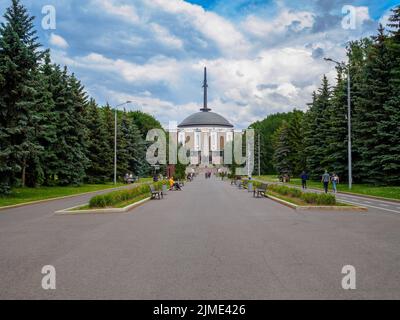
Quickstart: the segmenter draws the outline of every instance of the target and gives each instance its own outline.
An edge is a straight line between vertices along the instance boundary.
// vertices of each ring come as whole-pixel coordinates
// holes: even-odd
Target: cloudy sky
[[[169,120],[180,121],[201,107],[202,99],[202,68],[207,65],[209,72],[209,93],[210,107],[227,118],[238,127],[243,127],[272,113],[306,108],[312,93],[317,87],[323,74],[327,74],[332,81],[335,77],[334,66],[325,62],[322,57],[329,57],[339,60],[345,59],[346,41],[372,35],[380,22],[386,21],[390,8],[400,3],[398,0],[234,0],[21,0],[35,17],[41,43],[46,47],[51,48],[53,60],[57,63],[66,65],[81,79],[87,90],[101,105],[107,102],[114,105],[130,99],[136,103],[129,107],[151,113],[165,125]],[[56,10],[56,30],[45,30],[41,27],[42,9],[44,5],[53,5]],[[355,12],[354,29],[343,28],[342,23],[347,14],[342,12],[344,5],[353,5]],[[1,14],[11,1],[0,0],[0,10]]]

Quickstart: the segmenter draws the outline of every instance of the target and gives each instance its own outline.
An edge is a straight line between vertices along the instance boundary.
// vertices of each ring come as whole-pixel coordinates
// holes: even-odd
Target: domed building
[[[203,108],[198,112],[189,116],[180,123],[177,128],[178,140],[178,144],[181,144],[191,150],[190,158],[191,160],[191,165],[209,166],[214,165],[219,166],[223,165],[225,143],[233,140],[234,130],[234,126],[222,116],[212,111],[208,107],[208,96],[207,70],[205,67],[204,72],[204,80],[203,84],[204,92],[204,99]]]

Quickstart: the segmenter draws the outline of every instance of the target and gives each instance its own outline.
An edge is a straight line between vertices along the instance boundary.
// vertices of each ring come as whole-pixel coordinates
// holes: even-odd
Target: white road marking
[[[365,205],[361,203],[353,202],[346,200],[342,200],[340,201],[345,202],[357,205],[362,205],[360,206],[364,205],[364,206],[373,208],[381,210],[386,211],[397,213],[399,213],[400,215],[400,211],[393,210],[380,207],[369,205]]]
[[[381,206],[388,207],[388,205],[384,204],[380,204]]]

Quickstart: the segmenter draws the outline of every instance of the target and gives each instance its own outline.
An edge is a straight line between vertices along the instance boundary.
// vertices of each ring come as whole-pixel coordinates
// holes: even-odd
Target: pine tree
[[[39,49],[40,45],[37,41],[36,32],[33,28],[34,17],[30,17],[25,8],[21,5],[19,0],[12,0],[12,4],[6,11],[4,16],[5,22],[0,25],[0,137],[0,193],[8,193],[11,186],[18,181],[17,174],[21,174],[21,180],[24,184],[26,165],[30,152],[39,148],[31,141],[32,135],[32,129],[28,124],[33,113],[34,95],[32,72],[36,69],[43,54]]]
[[[324,75],[321,87],[315,95],[314,93],[313,102],[310,107],[305,118],[305,130],[304,139],[307,169],[310,173],[310,177],[317,180],[323,172],[327,163],[327,138],[329,134],[329,124],[328,111],[330,104],[331,92],[327,77]]]
[[[292,175],[296,175],[301,173],[302,171],[306,169],[306,161],[304,153],[304,131],[302,126],[303,122],[304,113],[301,111],[295,110],[291,113],[291,117],[288,123],[288,143],[290,147],[290,153],[289,160],[291,164],[292,170]]]
[[[294,170],[293,164],[290,160],[291,155],[292,151],[289,141],[289,128],[288,124],[285,120],[275,133],[273,137],[273,144],[274,148],[273,161],[275,168],[280,175],[286,174],[291,176]]]
[[[130,141],[131,137],[130,136],[129,121],[127,117],[126,112],[118,112],[120,120],[118,121],[117,144],[117,176],[122,177],[129,172],[129,168],[130,152],[131,150],[130,145]]]
[[[114,149],[115,127],[115,121],[113,111],[108,103],[100,109],[103,122],[105,126],[106,135],[106,139],[108,147],[105,151],[105,159],[109,159],[105,165],[107,168],[106,172],[109,172],[109,178],[113,180],[114,172]]]
[[[273,155],[274,151],[272,138],[275,132],[282,124],[284,120],[288,121],[291,117],[291,113],[280,113],[276,114],[270,115],[262,121],[255,122],[248,128],[254,129],[260,136],[260,164],[261,174],[270,174],[275,173],[275,169],[273,163]],[[257,151],[258,153],[258,138],[256,138],[256,143]]]
[[[347,54],[349,58],[349,66],[351,74],[351,106],[352,128],[352,157],[353,181],[362,182],[360,170],[362,157],[359,149],[360,141],[356,134],[357,120],[358,118],[356,105],[360,98],[362,98],[362,85],[364,81],[364,71],[368,59],[367,59],[373,43],[371,38],[364,38],[360,40],[351,42],[347,49]]]
[[[391,184],[400,184],[400,5],[393,10],[393,13],[389,20],[390,33],[392,36],[388,39],[386,41],[388,49],[389,58],[392,63],[390,73],[389,88],[390,86],[390,97],[383,107],[384,116],[382,120],[378,125],[378,133],[382,140],[386,141],[386,152],[380,158],[383,173],[385,177],[384,183]]]
[[[101,116],[100,110],[93,98],[89,102],[85,115],[86,126],[88,129],[88,145],[86,153],[90,163],[86,171],[87,181],[90,183],[104,183],[109,180],[112,171],[110,169],[109,163],[112,158],[112,153],[107,140],[107,133],[105,124]]]
[[[331,103],[327,111],[328,113],[329,120],[328,124],[330,131],[327,137],[327,147],[326,158],[324,162],[326,167],[329,172],[334,172],[340,176],[343,181],[348,176],[347,172],[348,164],[348,123],[347,118],[348,114],[347,85],[347,79],[344,77],[345,71],[342,66],[337,68],[337,84],[333,91]]]
[[[37,105],[40,106],[40,111],[41,117],[37,124],[36,134],[36,138],[42,149],[39,156],[39,163],[34,166],[31,165],[29,172],[31,177],[30,186],[38,185],[43,180],[43,185],[51,185],[55,183],[56,168],[58,164],[58,160],[56,156],[57,144],[57,132],[58,114],[56,111],[54,96],[54,88],[57,87],[55,82],[58,78],[55,72],[55,66],[52,66],[49,52],[47,52],[45,56],[43,65],[41,65],[36,93]],[[39,174],[34,172],[40,172],[42,177],[40,178],[36,176]]]
[[[293,176],[298,174],[305,169],[305,160],[303,146],[303,130],[302,126],[303,120],[303,112],[296,110],[290,113],[290,117],[288,121],[284,121],[281,126],[275,133],[273,139],[274,152],[273,159],[274,165],[278,173]]]
[[[383,107],[386,103],[390,95],[390,76],[392,61],[391,63],[387,45],[387,37],[384,32],[384,28],[380,26],[377,37],[373,37],[374,42],[370,50],[364,70],[363,82],[360,85],[360,93],[355,102],[356,114],[356,118],[354,122],[355,142],[360,156],[357,167],[361,178],[365,183],[381,184],[385,184],[387,180],[382,165],[389,152],[389,142],[384,135],[380,134],[378,129],[381,122],[385,120],[386,116]]]
[[[132,120],[129,127],[129,156],[130,154],[129,163],[129,170],[139,177],[142,177],[150,174],[151,168],[149,164],[146,159],[146,155],[147,145],[143,139],[140,131]]]
[[[58,114],[57,129],[57,148],[55,152],[57,161],[54,168],[54,173],[58,180],[56,181],[61,185],[80,185],[85,177],[85,170],[88,165],[88,160],[86,156],[87,140],[87,133],[84,121],[85,108],[87,104],[86,95],[82,86],[75,76],[69,76],[66,68],[62,71],[57,66],[54,73],[57,78],[55,92],[55,109]]]

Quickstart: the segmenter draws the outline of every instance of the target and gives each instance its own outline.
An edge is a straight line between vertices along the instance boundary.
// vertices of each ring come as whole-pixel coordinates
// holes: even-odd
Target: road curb
[[[69,208],[61,210],[55,212],[56,215],[69,215],[90,214],[100,214],[121,213],[125,213],[151,200],[151,197],[149,197],[129,205],[123,208],[98,209],[77,210],[73,210],[75,209],[89,204],[83,204]]]
[[[116,191],[122,189],[127,189],[130,187],[134,186],[135,184],[132,184],[132,185],[116,187],[115,188],[103,189],[95,191],[91,191],[77,194],[52,198],[40,200],[37,200],[14,205],[0,207],[0,211],[17,208],[32,205],[38,204],[55,201],[58,200],[67,199],[75,197],[87,195],[101,192],[106,191],[111,191],[109,192]],[[141,184],[145,184],[149,182],[145,182]]]
[[[361,211],[365,212],[368,211],[368,208],[359,206],[306,206],[302,206],[294,204],[276,197],[269,195],[265,196],[274,201],[279,203],[296,210],[313,210],[334,211]]]
[[[396,199],[382,197],[369,195],[355,193],[343,191],[342,191],[335,193],[338,195],[345,195],[356,196],[368,199],[385,201],[389,202],[400,203],[400,200]],[[290,184],[285,184],[280,182],[265,180],[253,179],[253,181],[255,181],[265,183],[269,183],[273,184],[286,186],[301,189],[301,186]],[[308,188],[306,189],[309,190],[317,192],[323,192],[323,190],[322,189]]]

